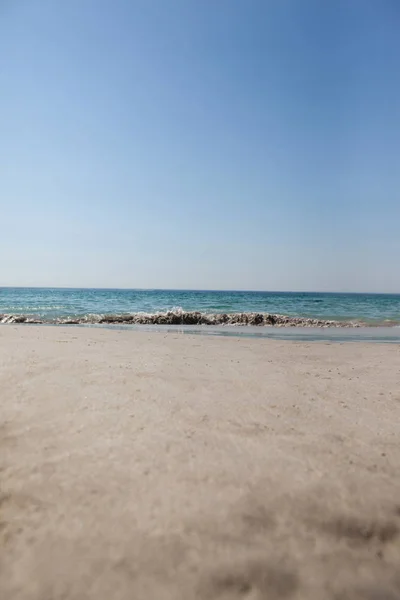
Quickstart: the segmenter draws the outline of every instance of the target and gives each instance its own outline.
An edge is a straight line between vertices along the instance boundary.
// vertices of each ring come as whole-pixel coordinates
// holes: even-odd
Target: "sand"
[[[394,600],[400,598],[400,345],[307,343],[93,329],[19,326],[0,327],[0,562],[0,597],[9,600],[177,600],[276,599]]]

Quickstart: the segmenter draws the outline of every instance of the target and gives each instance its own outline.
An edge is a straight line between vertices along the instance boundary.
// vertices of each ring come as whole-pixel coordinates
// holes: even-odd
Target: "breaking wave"
[[[356,327],[365,326],[365,323],[356,321],[338,321],[264,313],[252,312],[228,313],[209,313],[194,311],[186,311],[180,308],[176,308],[163,312],[148,313],[141,312],[126,314],[89,314],[85,315],[41,318],[32,315],[16,314],[0,314],[0,323],[54,324],[62,325],[97,324],[150,325],[204,325],[261,326],[292,327]]]

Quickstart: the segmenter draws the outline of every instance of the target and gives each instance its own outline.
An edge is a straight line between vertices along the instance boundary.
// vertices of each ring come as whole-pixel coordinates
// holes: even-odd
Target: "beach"
[[[75,327],[5,325],[0,328],[0,597],[9,600],[127,600],[146,598],[160,600],[294,599],[394,600],[400,597],[400,344],[303,342]]]

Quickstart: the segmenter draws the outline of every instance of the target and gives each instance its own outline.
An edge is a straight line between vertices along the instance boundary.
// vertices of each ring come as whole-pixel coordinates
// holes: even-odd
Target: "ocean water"
[[[0,288],[0,315],[25,315],[47,321],[65,317],[81,317],[89,315],[103,315],[137,313],[141,312],[154,313],[180,308],[184,310],[212,313],[259,312],[303,317],[344,321],[356,320],[375,325],[400,324],[400,295],[386,294],[349,294],[327,293],[269,292],[153,290],[27,288],[26,288]]]

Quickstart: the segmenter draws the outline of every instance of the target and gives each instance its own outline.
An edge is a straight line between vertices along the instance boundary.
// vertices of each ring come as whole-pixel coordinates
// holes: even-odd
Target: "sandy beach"
[[[7,325],[0,327],[0,537],[0,596],[6,600],[179,600],[276,599],[392,600],[400,598],[400,345],[337,343],[307,343],[96,329]]]

